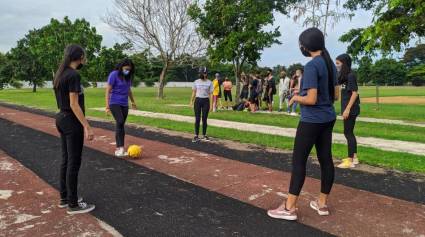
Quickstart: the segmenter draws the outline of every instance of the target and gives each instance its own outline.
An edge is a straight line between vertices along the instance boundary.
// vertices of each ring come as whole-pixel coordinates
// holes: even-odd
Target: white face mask
[[[338,72],[340,72],[342,68],[342,65],[336,65],[336,68]]]

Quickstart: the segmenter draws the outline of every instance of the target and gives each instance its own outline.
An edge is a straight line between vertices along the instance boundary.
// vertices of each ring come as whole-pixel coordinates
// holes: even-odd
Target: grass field
[[[193,116],[192,108],[169,106],[171,104],[188,104],[191,90],[187,88],[166,88],[166,99],[160,100],[155,98],[156,90],[152,88],[139,88],[134,91],[140,110],[169,113]],[[411,171],[425,173],[425,156],[421,156],[392,152],[384,152],[377,149],[363,147],[359,147],[359,152],[362,161],[372,165],[388,167],[404,171]],[[357,122],[356,135],[367,137],[375,137],[396,140],[413,141],[425,143],[425,128]],[[286,149],[292,149],[294,139],[275,136],[243,132],[231,129],[224,129],[212,127],[208,130],[210,135],[219,138],[234,140],[246,143],[252,143],[265,146]],[[368,117],[398,119],[425,122],[425,106],[415,105],[399,105],[385,104],[381,105],[380,110],[376,112],[374,104],[362,104],[362,116]],[[0,100],[55,111],[56,105],[51,89],[40,89],[37,93],[33,93],[29,90],[8,90],[0,91]],[[299,118],[284,115],[266,114],[248,114],[244,112],[223,111],[218,113],[211,114],[211,118],[251,123],[264,124],[285,127],[296,127]],[[191,133],[194,129],[192,124],[140,117],[130,116],[128,121],[146,125]],[[424,88],[383,88],[381,90],[381,96],[425,96]],[[86,108],[104,107],[104,89],[86,89]],[[334,154],[338,157],[346,157],[346,145],[336,144],[334,148]],[[374,87],[362,87],[359,92],[368,96],[374,96]],[[105,113],[87,110],[88,115],[106,118]],[[342,134],[342,122],[338,121],[334,131]],[[335,104],[338,111],[339,104]]]

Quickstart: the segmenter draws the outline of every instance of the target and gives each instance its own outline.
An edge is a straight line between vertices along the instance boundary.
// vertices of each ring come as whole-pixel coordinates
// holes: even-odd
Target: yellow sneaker
[[[350,168],[354,168],[355,166],[351,160],[347,158],[348,159],[343,159],[342,163],[337,166],[339,168],[345,169]]]

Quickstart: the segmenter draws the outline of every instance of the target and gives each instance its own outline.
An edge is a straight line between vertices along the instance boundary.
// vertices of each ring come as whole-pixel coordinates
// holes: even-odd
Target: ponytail
[[[328,85],[329,97],[332,103],[335,101],[335,84],[334,86],[335,72],[333,66],[333,62],[331,58],[329,53],[325,47],[324,47],[321,52],[321,56],[324,58],[328,72]]]

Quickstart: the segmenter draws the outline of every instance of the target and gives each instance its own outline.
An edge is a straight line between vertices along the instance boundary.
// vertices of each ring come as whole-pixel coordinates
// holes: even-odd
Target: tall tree
[[[276,11],[287,14],[286,8],[290,2],[294,4],[295,0],[276,1],[250,0],[225,1],[221,0],[206,0],[204,4],[200,5],[199,3],[192,5],[189,12],[190,16],[197,22],[200,34],[209,42],[208,53],[209,57],[214,63],[225,62],[230,62],[233,64],[236,81],[236,90],[238,95],[240,90],[240,79],[243,66],[247,63],[254,63],[260,58],[262,49],[270,46],[275,43],[281,43],[276,39],[281,35],[278,28],[268,31],[263,28],[274,23],[274,17],[273,12]]]
[[[46,78],[46,71],[43,65],[36,56],[29,45],[29,39],[36,36],[38,32],[35,30],[28,33],[25,38],[22,39],[17,42],[17,46],[10,50],[8,59],[13,66],[13,77],[21,81],[28,81],[33,87],[33,92],[36,92],[38,86],[43,86],[44,82]]]
[[[409,67],[413,67],[419,65],[425,65],[425,44],[420,44],[416,46],[408,48],[405,52],[405,53],[403,57],[403,62]]]
[[[31,31],[28,35],[28,45],[31,52],[49,73],[50,72],[53,78],[55,72],[62,58],[65,47],[70,44],[79,44],[85,49],[87,58],[89,62],[100,52],[101,46],[102,36],[97,34],[96,28],[90,26],[90,23],[83,19],[77,19],[73,22],[66,16],[62,22],[52,18],[49,24],[39,29]],[[83,77],[86,76],[87,67],[82,70]]]
[[[359,9],[372,10],[374,17],[373,24],[365,28],[353,29],[341,37],[339,41],[349,43],[348,50],[354,56],[373,54],[378,51],[387,54],[394,51],[400,51],[414,39],[420,39],[425,37],[425,2],[422,0],[380,0],[376,1],[368,0],[348,0],[344,6],[353,11]]]
[[[302,20],[303,26],[315,27],[320,28],[323,30],[325,37],[327,34],[328,26],[334,27],[341,19],[349,18],[350,20],[355,14],[344,11],[341,6],[343,1],[339,0],[302,0],[292,5],[291,10],[295,22]]]
[[[190,0],[114,0],[115,9],[107,15],[105,21],[117,31],[121,33],[123,37],[144,49],[148,48],[154,56],[158,55],[162,61],[163,65],[159,80],[158,94],[158,98],[163,98],[164,94],[163,89],[165,85],[165,80],[167,72],[172,65],[178,63],[177,59],[183,54],[196,55],[202,53],[205,47],[197,33],[193,24],[187,14],[188,7],[194,1]]]

